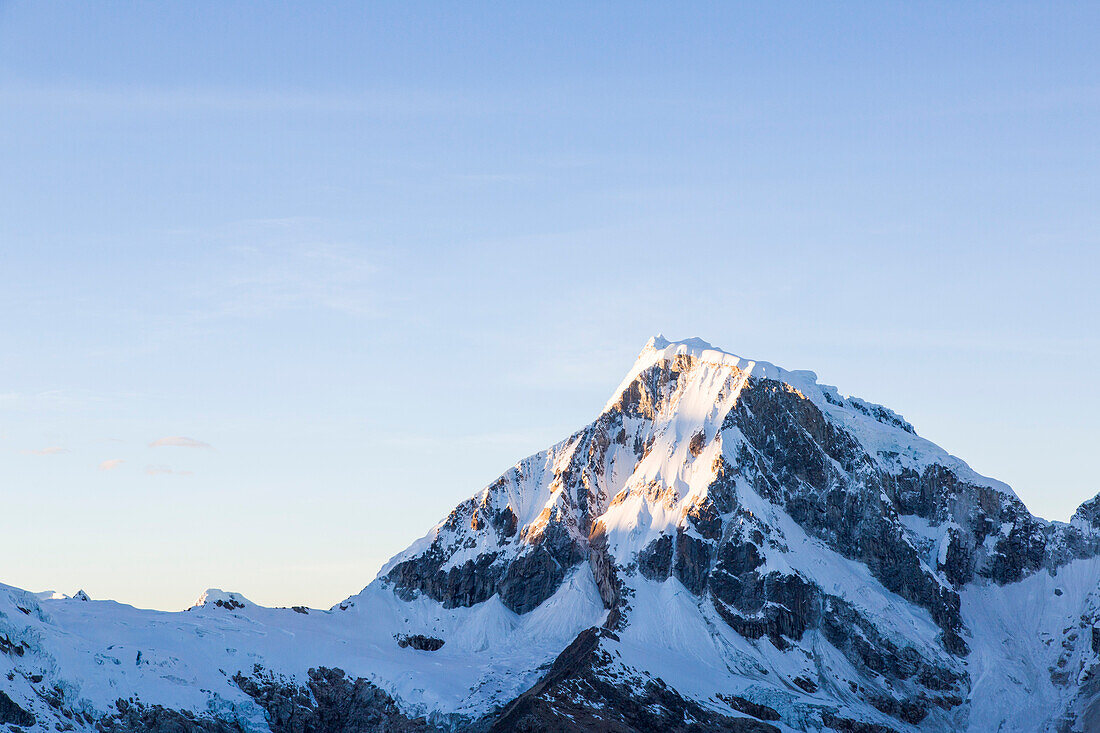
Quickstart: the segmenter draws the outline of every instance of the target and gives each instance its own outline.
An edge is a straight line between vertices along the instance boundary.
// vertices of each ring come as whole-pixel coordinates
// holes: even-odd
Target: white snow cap
[[[754,377],[778,380],[790,383],[817,383],[817,374],[807,370],[787,370],[767,361],[748,359],[720,349],[698,337],[677,341],[669,341],[660,333],[649,340],[638,357],[639,362],[646,361],[646,367],[662,359],[666,359],[679,354],[687,354],[705,361],[734,366],[750,371]]]
[[[752,377],[780,381],[798,390],[829,417],[858,439],[874,458],[889,454],[897,457],[890,467],[907,466],[919,471],[930,464],[937,463],[950,467],[966,479],[1013,496],[1014,492],[1004,483],[979,474],[963,461],[936,445],[918,436],[912,426],[901,415],[886,407],[855,397],[841,394],[834,386],[819,383],[816,372],[805,370],[786,370],[769,362],[747,359],[717,348],[700,338],[671,341],[659,334],[649,340],[639,354],[633,366],[605,406],[605,411],[612,408],[638,375],[660,362],[670,360],[679,355],[688,355],[707,365],[742,370]]]
[[[784,381],[794,386],[816,383],[817,375],[810,371],[788,371],[768,362],[748,359],[715,347],[707,341],[696,337],[672,342],[659,333],[648,340],[639,354],[633,366],[605,406],[605,410],[613,405],[622,393],[634,380],[639,374],[661,361],[671,359],[678,355],[689,355],[707,363],[735,367],[748,372],[754,377]]]

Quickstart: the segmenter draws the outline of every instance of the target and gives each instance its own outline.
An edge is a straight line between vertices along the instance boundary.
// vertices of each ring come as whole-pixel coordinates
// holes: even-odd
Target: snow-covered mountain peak
[[[624,391],[638,375],[662,363],[674,363],[678,358],[682,362],[686,360],[727,371],[732,370],[749,375],[753,378],[774,380],[810,394],[816,399],[823,399],[818,393],[823,390],[835,393],[835,387],[818,387],[816,373],[806,370],[787,370],[768,361],[749,359],[714,346],[705,340],[696,337],[673,341],[659,334],[649,339],[638,355],[634,363],[604,408],[612,407]]]
[[[758,366],[761,373],[771,367],[774,373],[778,373],[777,368],[765,362],[755,362],[717,348],[700,338],[693,338],[677,341],[671,341],[659,334],[649,339],[639,353],[634,363],[607,404],[608,408],[618,399],[622,392],[638,375],[662,362],[670,362],[678,357],[685,357],[717,366],[734,368],[742,370],[752,370]]]
[[[672,341],[659,334],[649,340],[639,354],[634,364],[606,404],[604,411],[613,410],[640,376],[655,369],[678,372],[694,371],[697,378],[720,374],[731,383],[747,384],[751,381],[766,380],[787,386],[801,398],[805,398],[832,421],[841,426],[866,446],[872,458],[903,467],[922,470],[933,464],[946,464],[969,480],[1016,497],[1008,484],[980,475],[962,460],[918,435],[913,426],[894,410],[854,396],[843,394],[834,386],[819,383],[815,371],[785,369],[767,361],[748,359],[714,346],[701,338]],[[682,407],[687,390],[680,390],[676,404],[672,406],[681,419],[686,414]]]
[[[523,460],[462,502],[420,540],[392,559],[363,591],[329,610],[258,607],[240,594],[210,588],[186,614],[143,611],[111,602],[52,601],[0,585],[0,679],[9,681],[7,715],[64,730],[165,731],[434,730],[809,731],[1087,731],[1100,713],[1100,497],[1083,504],[1069,525],[1033,517],[1012,492],[920,436],[899,414],[818,383],[815,374],[739,357],[699,339],[675,340],[651,338],[606,407],[588,424],[558,443]],[[1023,695],[1051,724],[1000,701]]]
[[[754,377],[773,379],[783,381],[791,380],[792,387],[816,382],[817,376],[814,372],[805,370],[787,370],[768,361],[756,359],[749,359],[717,347],[698,337],[672,341],[659,334],[650,339],[639,354],[634,368],[640,371],[663,359],[670,359],[680,354],[688,355],[701,360],[732,366],[752,371]]]
[[[210,609],[214,608],[232,610],[241,609],[255,605],[240,593],[224,591],[220,589],[211,588],[202,593],[190,608],[195,609],[205,608]]]

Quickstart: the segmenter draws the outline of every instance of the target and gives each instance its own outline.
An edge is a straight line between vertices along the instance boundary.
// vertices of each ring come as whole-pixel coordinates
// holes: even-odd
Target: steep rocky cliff
[[[99,601],[44,600],[11,588],[0,596],[1,722],[24,729],[320,731],[385,730],[601,730],[1082,731],[1100,728],[1100,497],[1083,504],[1069,525],[1034,518],[1012,491],[922,438],[899,414],[818,384],[815,376],[733,356],[697,340],[673,342],[653,338],[596,420],[554,447],[521,461],[390,562],[364,591],[330,610],[258,608],[238,594],[210,591],[186,614],[162,614]]]

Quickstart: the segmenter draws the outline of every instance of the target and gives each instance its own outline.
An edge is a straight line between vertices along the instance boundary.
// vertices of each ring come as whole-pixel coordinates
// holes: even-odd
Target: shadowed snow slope
[[[0,722],[20,729],[121,731],[648,730],[1084,731],[1100,729],[1100,500],[1086,502],[1069,525],[1033,517],[1011,490],[922,438],[895,412],[818,384],[815,374],[733,356],[697,339],[671,342],[659,336],[649,341],[596,420],[565,440],[516,464],[385,565],[371,585],[330,610],[263,608],[234,593],[209,589],[184,613],[149,612],[116,603],[0,588]]]

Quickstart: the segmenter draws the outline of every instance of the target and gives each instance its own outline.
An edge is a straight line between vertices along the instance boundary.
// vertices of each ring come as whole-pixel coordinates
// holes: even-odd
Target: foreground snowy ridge
[[[1013,492],[923,438],[895,412],[818,384],[815,375],[731,355],[697,339],[675,342],[652,338],[596,420],[565,440],[518,463],[388,563],[366,589],[329,610],[261,608],[237,593],[209,589],[187,612],[150,612],[115,603],[0,587],[0,723],[17,730],[181,731],[600,730],[1100,731],[1100,497],[1081,506],[1070,525],[1032,517]]]

